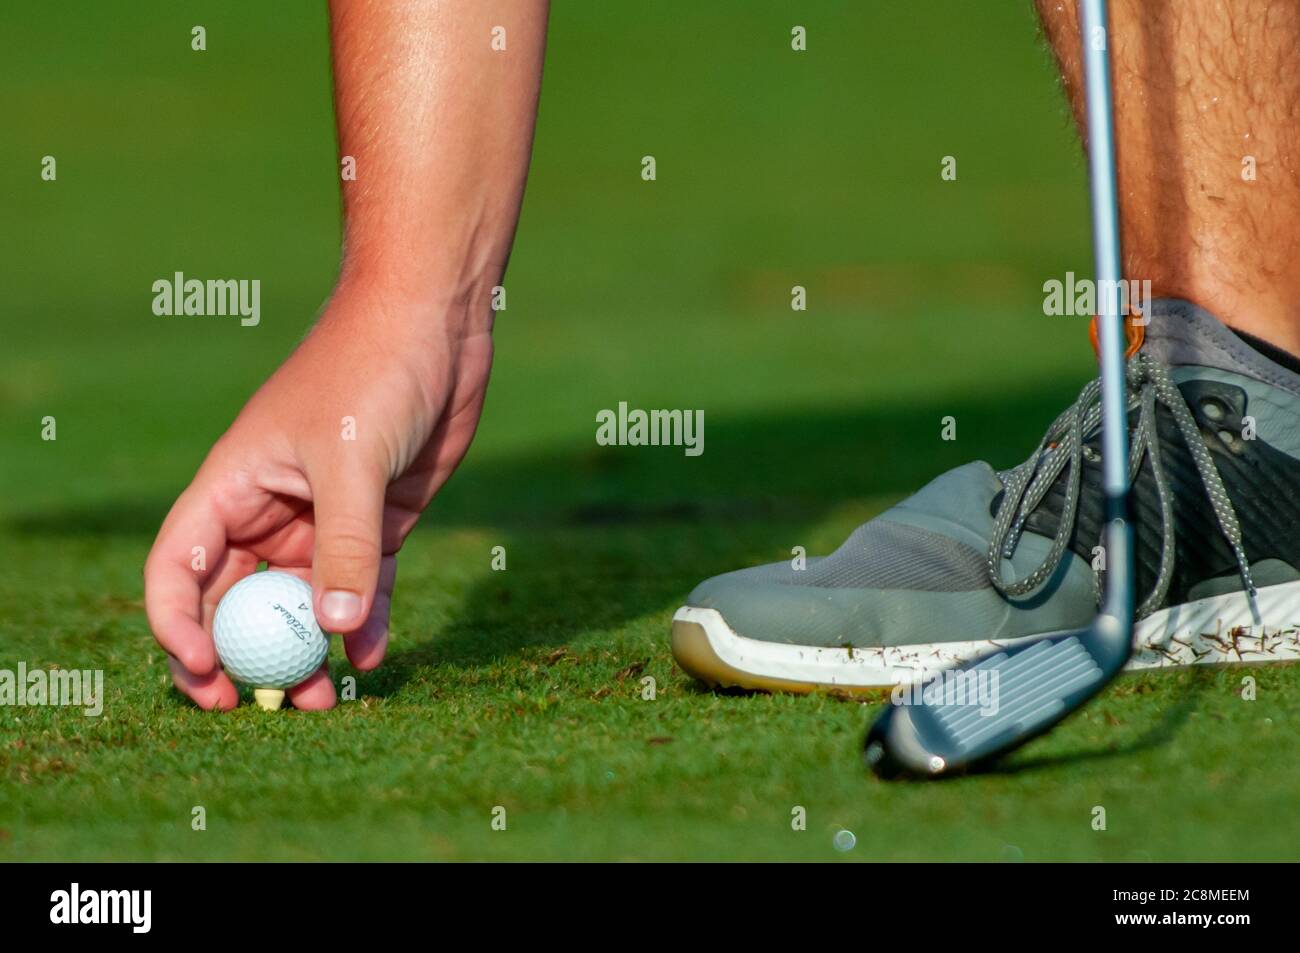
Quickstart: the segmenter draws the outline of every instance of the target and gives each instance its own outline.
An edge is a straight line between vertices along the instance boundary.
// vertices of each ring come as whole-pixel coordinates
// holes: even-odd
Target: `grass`
[[[0,191],[10,212],[0,245],[7,269],[0,401],[0,666],[103,668],[108,692],[103,718],[57,708],[0,708],[0,859],[1055,859],[1084,860],[1295,859],[1300,824],[1280,809],[1300,781],[1293,727],[1300,704],[1300,672],[1290,666],[1131,676],[1000,772],[932,786],[886,785],[866,777],[857,754],[871,708],[835,698],[708,694],[675,669],[666,645],[670,614],[699,579],[732,568],[835,547],[854,527],[946,468],[980,456],[1002,466],[1022,458],[1091,371],[1081,326],[1039,314],[1043,280],[1088,267],[1083,167],[1027,5],[803,3],[809,52],[788,50],[791,16],[779,2],[651,8],[562,0],[555,7],[536,154],[498,333],[498,362],[478,443],[401,555],[390,660],[376,673],[355,674],[334,648],[335,679],[355,678],[357,699],[328,714],[200,713],[172,692],[142,613],[140,567],[160,519],[224,424],[302,333],[328,292],[339,250],[324,18],[317,3],[135,4],[128,15],[88,4],[0,12],[10,131],[0,142]],[[261,277],[264,319],[254,330],[220,319],[158,319],[149,314],[151,280],[173,272]],[[705,410],[705,453],[595,446],[595,412],[619,404]],[[809,311],[789,311],[791,285],[809,288]],[[208,27],[208,53],[188,49],[193,24]],[[943,155],[958,157],[958,181],[939,181]],[[58,181],[39,180],[41,156],[57,157]],[[644,154],[657,156],[658,181],[639,180]],[[841,826],[857,835],[850,852],[831,847]],[[958,440],[940,440],[941,417],[957,418]],[[58,441],[39,439],[44,416],[57,418]],[[507,547],[508,570],[490,570],[495,545]],[[1257,701],[1241,699],[1243,677],[1258,679]],[[806,831],[791,829],[794,807],[807,810]]]

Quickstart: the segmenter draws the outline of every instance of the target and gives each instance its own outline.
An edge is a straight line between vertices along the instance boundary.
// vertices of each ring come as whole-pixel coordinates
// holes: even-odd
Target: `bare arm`
[[[478,322],[490,314],[485,307],[465,316],[470,301],[479,306],[504,271],[523,193],[539,91],[547,12],[546,0],[333,0],[331,5],[337,112],[341,155],[356,157],[357,180],[343,184],[347,228],[344,279],[360,278],[442,309],[445,315]]]

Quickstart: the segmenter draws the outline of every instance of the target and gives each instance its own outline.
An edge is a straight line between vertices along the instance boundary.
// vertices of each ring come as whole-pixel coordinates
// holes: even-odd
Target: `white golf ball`
[[[314,618],[311,587],[296,576],[284,572],[267,571],[253,573],[232,586],[217,605],[213,626],[213,634],[218,654],[226,670],[236,680],[258,688],[284,689],[299,684],[320,667],[328,652],[328,638]]]

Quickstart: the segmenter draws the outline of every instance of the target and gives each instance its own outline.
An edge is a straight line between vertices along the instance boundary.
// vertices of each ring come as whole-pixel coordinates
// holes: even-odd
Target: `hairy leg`
[[[1232,326],[1300,354],[1300,4],[1284,0],[1110,0],[1110,48],[1112,58],[1125,278],[1150,279],[1153,296],[1184,297],[1212,311]],[[1074,112],[1082,127],[1084,93],[1076,0],[1036,0],[1046,34],[1056,56]]]

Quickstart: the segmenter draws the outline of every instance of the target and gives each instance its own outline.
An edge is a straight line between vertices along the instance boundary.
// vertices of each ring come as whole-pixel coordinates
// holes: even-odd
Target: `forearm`
[[[342,284],[357,284],[417,306],[417,312],[488,323],[488,294],[504,273],[521,203],[535,119],[545,41],[548,0],[330,0],[336,108],[341,155],[355,161],[355,179],[342,182],[345,226]],[[493,50],[493,28],[505,28],[506,50]]]

